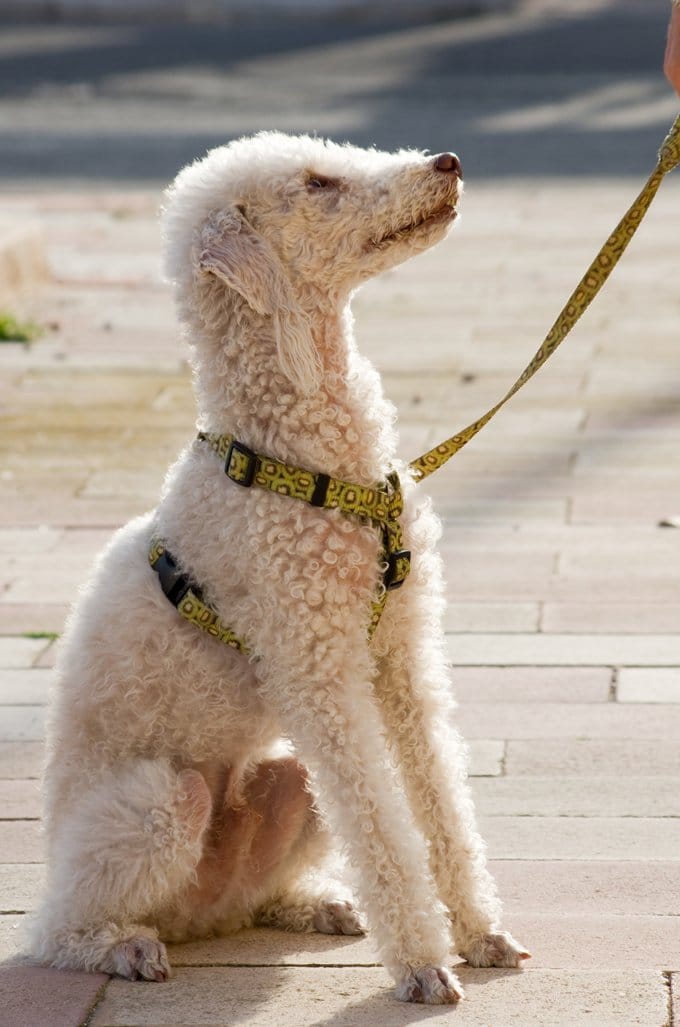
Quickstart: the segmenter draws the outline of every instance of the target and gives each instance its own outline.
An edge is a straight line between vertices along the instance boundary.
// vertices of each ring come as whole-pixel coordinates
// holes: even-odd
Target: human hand
[[[668,30],[667,43],[664,60],[664,71],[667,78],[680,96],[680,4],[678,0],[674,0],[671,17]]]

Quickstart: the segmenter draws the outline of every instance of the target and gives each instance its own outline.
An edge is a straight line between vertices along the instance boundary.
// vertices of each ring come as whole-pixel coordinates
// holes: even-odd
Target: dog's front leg
[[[372,693],[373,668],[362,618],[354,623],[324,640],[313,633],[294,633],[277,652],[265,653],[258,665],[261,694],[276,708],[283,726],[311,774],[311,785],[331,827],[345,845],[357,872],[357,891],[384,962],[397,981],[397,997],[403,1000],[436,1003],[455,1002],[463,993],[449,966],[450,936],[445,912],[438,900],[427,866],[427,850],[397,783],[388,756],[379,712]]]
[[[419,553],[416,568],[402,591],[388,607],[381,646],[389,646],[388,654],[381,660],[376,681],[376,694],[382,709],[390,744],[398,757],[413,813],[429,844],[430,863],[440,897],[449,909],[457,952],[475,966],[517,967],[530,955],[511,935],[499,929],[501,909],[493,880],[487,868],[485,846],[478,833],[468,784],[465,746],[452,721],[453,702],[443,634],[439,614],[440,572],[437,557],[425,551]]]

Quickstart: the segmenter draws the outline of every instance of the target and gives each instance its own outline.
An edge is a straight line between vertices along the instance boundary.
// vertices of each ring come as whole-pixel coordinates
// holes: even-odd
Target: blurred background
[[[663,131],[675,115],[677,100],[660,73],[670,3],[666,0],[410,0],[362,3],[353,0],[105,0],[0,0],[0,183],[11,189],[44,183],[151,184],[167,182],[183,164],[215,145],[261,128],[308,132],[385,148],[408,146],[460,152],[468,178],[543,175],[636,175],[644,171]]]

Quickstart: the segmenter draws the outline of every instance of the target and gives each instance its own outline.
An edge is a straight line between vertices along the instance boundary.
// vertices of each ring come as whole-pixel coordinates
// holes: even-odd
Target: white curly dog
[[[362,282],[441,241],[453,221],[462,184],[456,155],[368,151],[311,138],[265,133],[214,150],[181,172],[167,194],[164,216],[165,258],[192,355],[201,430],[235,435],[248,448],[295,466],[371,487],[396,469],[402,477],[404,545],[412,551],[412,571],[401,590],[390,592],[375,637],[368,641],[370,612],[383,578],[380,533],[371,523],[337,509],[323,509],[256,487],[238,488],[211,447],[197,438],[169,471],[158,508],[120,529],[100,558],[78,601],[61,652],[49,731],[46,783],[48,893],[31,930],[33,955],[49,964],[163,981],[170,973],[164,943],[265,923],[296,931],[361,934],[364,920],[324,867],[334,842],[347,852],[359,902],[402,1001],[454,1003],[463,993],[449,966],[455,950],[474,966],[517,967],[529,954],[498,926],[500,909],[466,783],[466,752],[451,722],[451,692],[440,618],[443,602],[436,518],[395,456],[394,408],[384,398],[378,373],[356,350],[348,300]],[[182,618],[163,592],[147,557],[152,536],[159,535],[224,622],[247,640],[252,656],[235,651]]]

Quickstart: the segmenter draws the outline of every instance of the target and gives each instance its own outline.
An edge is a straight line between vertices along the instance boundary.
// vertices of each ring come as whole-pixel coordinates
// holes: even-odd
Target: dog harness
[[[381,586],[372,605],[368,634],[371,639],[380,619],[388,592],[401,587],[410,569],[410,552],[402,548],[402,533],[399,521],[403,506],[400,482],[397,473],[391,473],[383,483],[370,487],[353,484],[328,475],[304,470],[256,453],[230,435],[198,432],[198,440],[206,442],[224,462],[224,472],[232,482],[246,488],[255,486],[325,509],[337,509],[377,528],[381,538],[380,561],[385,567]],[[182,572],[162,541],[153,538],[149,554],[149,561],[158,574],[162,589],[181,615],[228,645],[245,654],[250,654],[250,648],[233,631],[224,625],[216,612],[203,602],[200,589]]]
[[[402,533],[399,521],[403,508],[400,480],[396,472],[390,473],[384,482],[368,487],[349,483],[322,473],[307,471],[256,453],[230,435],[199,432],[198,439],[207,443],[224,462],[224,472],[233,483],[246,488],[255,486],[325,509],[337,509],[375,527],[381,539],[380,561],[384,569],[382,582],[372,606],[367,636],[372,638],[386,603],[388,592],[402,586],[410,570],[411,553],[402,548]],[[408,467],[414,479],[419,482],[441,467],[471,440],[543,365],[566,337],[603,286],[626,249],[653,200],[665,175],[680,164],[680,119],[679,115],[660,148],[656,165],[639,195],[604,244],[569,298],[531,361],[504,397],[480,418],[411,462]],[[162,590],[185,619],[241,653],[252,655],[249,646],[223,623],[217,612],[203,601],[201,590],[181,568],[162,540],[153,538],[149,552],[149,562],[157,573]]]

